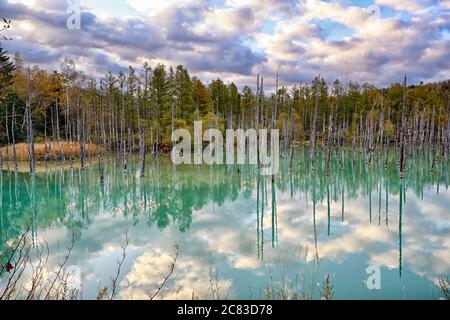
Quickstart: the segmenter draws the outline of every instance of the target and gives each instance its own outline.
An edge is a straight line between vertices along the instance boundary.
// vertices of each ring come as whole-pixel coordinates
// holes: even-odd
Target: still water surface
[[[50,251],[49,265],[57,265],[74,233],[76,241],[69,262],[70,268],[79,273],[83,299],[95,299],[100,287],[110,284],[110,277],[115,273],[127,230],[130,242],[120,278],[120,299],[144,298],[157,287],[170,262],[174,244],[179,244],[180,252],[174,273],[159,298],[173,299],[210,298],[214,297],[243,299],[278,298],[282,295],[320,297],[321,287],[327,274],[331,276],[335,299],[431,299],[440,296],[436,281],[450,273],[450,192],[448,188],[450,176],[448,159],[436,163],[432,170],[428,151],[409,156],[406,177],[400,181],[395,156],[392,152],[386,169],[384,159],[376,154],[370,161],[350,153],[333,155],[330,177],[326,176],[326,165],[322,154],[317,154],[314,171],[310,168],[309,153],[300,149],[282,159],[280,171],[275,178],[259,176],[253,166],[173,166],[167,156],[148,160],[145,178],[139,178],[138,157],[132,160],[127,174],[122,173],[120,163],[111,161],[105,167],[105,183],[100,185],[97,165],[93,164],[83,171],[53,168],[36,174],[1,172],[1,244],[22,234],[36,206],[38,215],[33,227],[33,238],[47,241]],[[365,286],[367,266],[379,266],[381,273],[381,290],[370,290]]]

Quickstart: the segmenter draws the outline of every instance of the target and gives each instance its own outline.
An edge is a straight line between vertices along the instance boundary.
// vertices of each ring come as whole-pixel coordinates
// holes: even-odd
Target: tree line
[[[126,170],[127,153],[140,152],[145,164],[145,153],[168,152],[171,147],[171,134],[174,129],[183,128],[193,132],[193,121],[202,121],[204,130],[212,127],[220,129],[276,128],[280,130],[282,149],[287,150],[294,145],[309,146],[313,158],[315,148],[348,147],[370,153],[376,148],[386,148],[439,147],[439,154],[445,156],[449,153],[450,130],[450,80],[434,83],[407,84],[406,76],[399,75],[400,82],[385,88],[378,88],[368,83],[360,84],[356,82],[343,83],[339,79],[329,82],[317,75],[311,82],[290,86],[279,86],[278,75],[274,92],[265,92],[263,77],[255,76],[255,83],[246,85],[240,90],[234,82],[227,83],[218,78],[206,84],[181,65],[174,67],[161,64],[150,66],[147,62],[139,69],[129,68],[127,72],[109,73],[100,78],[91,77],[77,70],[74,61],[66,58],[58,71],[46,71],[37,66],[26,66],[18,52],[12,58],[0,47],[0,144],[9,150],[1,155],[17,161],[15,146],[19,143],[26,143],[31,172],[34,171],[36,156],[34,148],[37,142],[45,145],[45,154],[39,158],[68,160],[79,157],[82,168],[94,145],[105,155],[115,155],[121,159]]]

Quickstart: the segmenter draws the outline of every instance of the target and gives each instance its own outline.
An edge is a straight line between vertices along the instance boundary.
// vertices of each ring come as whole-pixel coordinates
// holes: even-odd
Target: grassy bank
[[[37,161],[54,160],[58,160],[62,158],[62,156],[67,159],[79,157],[80,151],[80,146],[78,142],[71,143],[66,141],[60,141],[62,142],[34,143],[35,154],[35,158]],[[24,161],[29,161],[28,145],[25,143],[16,144],[16,153],[17,161],[21,162]],[[4,161],[8,159],[13,162],[14,154],[13,146],[11,144],[9,147],[5,146],[0,149],[0,154]],[[85,144],[84,148],[86,156],[93,156],[103,149],[94,144]]]

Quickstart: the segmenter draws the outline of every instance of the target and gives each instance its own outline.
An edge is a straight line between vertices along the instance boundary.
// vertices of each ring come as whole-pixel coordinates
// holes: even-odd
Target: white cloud
[[[200,0],[174,0],[154,1],[132,0],[126,0],[127,3],[133,8],[138,11],[149,15],[154,16],[170,8],[178,8],[191,5],[198,4],[204,1]]]
[[[359,7],[345,7],[337,2],[328,2],[317,0],[308,0],[304,1],[300,1],[298,5],[298,9],[303,19],[309,21],[313,19],[318,19],[322,20],[327,19],[333,20],[349,27],[353,27],[357,28],[366,23],[370,15],[368,11]]]
[[[450,71],[447,61],[450,39],[439,36],[448,24],[447,1],[435,7],[431,1],[418,3],[412,0],[406,2],[379,0],[376,4],[404,10],[410,8],[421,9],[420,13],[408,18],[395,17],[379,19],[372,16],[368,9],[344,4],[338,1],[301,0],[295,3],[290,2],[270,1],[262,3],[253,0],[239,1],[230,0],[218,5],[209,3],[203,0],[153,1],[126,0],[130,6],[142,14],[135,16],[107,16],[87,7],[83,15],[83,28],[78,32],[69,32],[65,28],[66,2],[53,0],[43,2],[10,0],[0,4],[1,8],[14,13],[11,34],[18,41],[5,43],[10,52],[21,48],[25,54],[25,62],[37,63],[56,69],[59,65],[61,57],[70,56],[89,73],[100,74],[110,68],[114,70],[138,65],[144,60],[186,65],[192,73],[200,76],[204,80],[211,80],[219,75],[225,77],[224,81],[234,81],[241,85],[254,81],[252,73],[258,72],[265,76],[267,85],[271,84],[276,71],[280,71],[281,83],[288,84],[310,81],[313,76],[319,73],[329,80],[338,77],[383,86],[398,80],[398,75],[407,72],[413,82],[442,80]],[[337,31],[337,39],[329,40],[328,34]],[[430,4],[433,9],[428,11],[426,4]],[[25,4],[27,9],[17,4]],[[350,61],[353,68],[348,67]]]
[[[124,288],[120,293],[121,299],[148,299],[150,295],[154,294],[163,281],[163,276],[169,273],[168,265],[173,262],[173,258],[169,254],[158,249],[150,249],[137,258],[131,270],[120,284]],[[179,299],[192,299],[193,294],[196,298],[205,299],[211,299],[211,281],[212,270],[205,265],[198,262],[195,257],[183,256],[179,256],[176,262],[176,267],[171,277],[157,297],[159,299],[168,299],[172,300]],[[220,293],[223,299],[231,292],[232,286],[232,281],[225,279],[219,279],[217,285],[220,289]]]
[[[393,10],[405,11],[414,12],[419,11],[423,9],[415,0],[404,0],[400,1],[394,0],[376,0],[375,3],[380,6],[385,6],[395,9]]]

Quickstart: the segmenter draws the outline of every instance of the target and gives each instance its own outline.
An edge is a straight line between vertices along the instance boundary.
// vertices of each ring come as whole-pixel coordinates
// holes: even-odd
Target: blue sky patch
[[[354,34],[353,30],[347,27],[340,23],[329,19],[321,20],[314,19],[310,22],[320,27],[321,31],[321,35],[324,40],[331,41],[335,42],[344,40],[344,38],[350,37]]]

